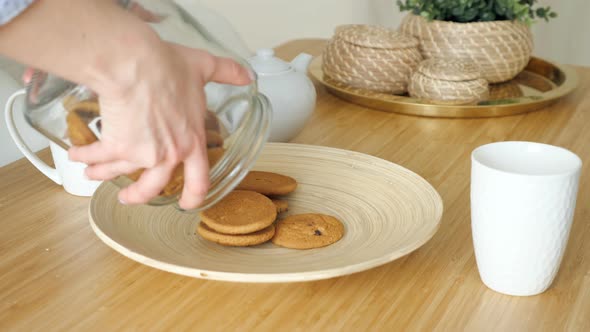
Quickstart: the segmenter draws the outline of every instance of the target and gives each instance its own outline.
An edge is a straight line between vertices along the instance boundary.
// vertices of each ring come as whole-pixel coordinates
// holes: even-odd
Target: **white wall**
[[[562,63],[590,66],[590,19],[588,16],[590,13],[590,1],[586,0],[540,0],[540,3],[549,5],[557,12],[559,16],[548,23],[541,21],[533,26],[533,30],[535,37],[535,50],[536,54],[555,61]]]
[[[397,27],[405,13],[400,13],[394,0],[241,0],[200,0],[201,3],[217,11],[229,19],[251,49],[266,47],[272,47],[291,39],[310,37],[329,38],[335,26],[348,23],[362,23],[375,24],[392,27]],[[559,17],[547,23],[540,21],[533,26],[536,47],[534,54],[557,62],[590,66],[590,20],[586,17],[590,11],[590,0],[540,0],[540,5],[549,5],[558,12]]]
[[[200,0],[202,4],[218,12],[228,18],[247,43],[253,49],[268,47],[272,47],[291,39],[304,38],[330,37],[336,25],[351,23],[383,23],[387,25],[396,25],[402,15],[394,9],[395,0],[245,0],[241,1],[231,0]]]

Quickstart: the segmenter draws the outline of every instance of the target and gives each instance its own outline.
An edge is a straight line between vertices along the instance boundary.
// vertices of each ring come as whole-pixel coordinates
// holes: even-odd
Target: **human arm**
[[[180,206],[187,209],[197,206],[203,199],[208,187],[208,167],[205,147],[204,126],[205,98],[202,86],[209,81],[236,84],[248,84],[250,80],[247,71],[229,59],[215,57],[206,52],[162,41],[144,22],[119,7],[114,1],[88,0],[54,0],[37,2],[9,23],[0,27],[0,53],[30,66],[44,70],[89,87],[100,95],[102,123],[102,140],[86,147],[72,147],[69,152],[71,159],[89,164],[87,175],[92,179],[106,180],[141,169],[146,169],[139,180],[120,192],[119,199],[128,204],[144,203],[158,194],[168,181],[173,170],[179,162],[184,162],[185,182]]]

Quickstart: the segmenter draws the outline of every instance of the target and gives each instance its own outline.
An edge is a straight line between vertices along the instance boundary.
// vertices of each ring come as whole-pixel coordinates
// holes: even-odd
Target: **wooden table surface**
[[[370,110],[343,102],[318,87],[317,110],[305,129],[293,142],[344,148],[377,156],[399,164],[421,175],[436,188],[444,200],[445,210],[439,231],[426,245],[406,257],[374,269],[344,277],[314,282],[290,284],[243,284],[193,279],[149,268],[124,257],[102,243],[92,232],[87,215],[89,199],[70,196],[22,159],[0,170],[0,330],[108,330],[119,329],[148,330],[293,330],[365,330],[516,331],[590,331],[590,183],[587,175],[590,153],[590,68],[578,68],[580,86],[570,97],[545,110],[524,115],[490,119],[434,119],[405,116]],[[552,287],[545,294],[524,298],[505,296],[487,289],[479,279],[472,246],[469,209],[470,152],[479,145],[502,140],[530,140],[563,146],[578,154],[585,162],[573,229],[561,269]],[[322,51],[323,41],[300,40],[285,44],[278,49],[279,56],[290,59],[301,51],[318,54]]]

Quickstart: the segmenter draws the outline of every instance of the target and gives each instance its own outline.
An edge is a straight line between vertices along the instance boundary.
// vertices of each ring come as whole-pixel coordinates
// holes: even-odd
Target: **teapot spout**
[[[299,72],[306,73],[309,66],[313,57],[310,55],[306,53],[302,53],[297,56],[291,61],[291,64],[294,69]]]

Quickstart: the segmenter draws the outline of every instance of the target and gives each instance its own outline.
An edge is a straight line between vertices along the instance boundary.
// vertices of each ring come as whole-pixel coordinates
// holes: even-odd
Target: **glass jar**
[[[270,104],[264,95],[258,93],[255,79],[249,86],[235,86],[210,82],[205,87],[207,105],[206,122],[208,155],[210,167],[210,188],[204,202],[197,210],[207,209],[235,188],[251,168],[268,137],[271,120]],[[65,149],[73,145],[86,145],[100,139],[101,122],[100,117],[99,96],[88,88],[37,70],[26,90],[25,117],[30,125],[49,139]],[[122,6],[141,15],[151,17],[147,23],[165,40],[208,51],[214,55],[232,58],[254,73],[247,62],[227,49],[192,16],[173,0],[145,1],[121,1]],[[153,205],[166,205],[176,203],[181,196],[183,181],[183,169],[181,164],[176,169],[169,183],[158,196],[147,204]],[[139,178],[141,171],[111,180],[120,187],[125,187]]]

